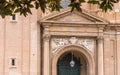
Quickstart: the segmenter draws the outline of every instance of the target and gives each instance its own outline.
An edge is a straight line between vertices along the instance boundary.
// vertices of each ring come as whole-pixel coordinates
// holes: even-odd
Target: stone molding
[[[87,50],[88,50],[93,53],[94,53],[94,39],[81,38],[73,37],[69,37],[67,38],[52,38],[51,41],[51,47],[52,53],[54,53],[61,47],[69,45],[78,45],[86,49]]]
[[[52,75],[57,75],[57,66],[56,66],[59,58],[63,53],[71,51],[76,51],[83,55],[83,57],[84,55],[86,59],[88,64],[87,65],[88,69],[87,70],[87,74],[90,75],[95,75],[95,69],[96,71],[95,67],[95,63],[93,55],[88,51],[83,49],[83,48],[79,46],[69,45],[71,46],[66,46],[62,48],[54,54],[54,55],[52,59],[53,59],[52,62]]]

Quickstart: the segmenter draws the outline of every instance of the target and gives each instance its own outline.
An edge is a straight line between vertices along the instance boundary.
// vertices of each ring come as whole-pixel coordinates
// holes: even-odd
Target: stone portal
[[[85,59],[80,53],[73,51],[75,52],[71,51],[69,52],[67,52],[61,55],[57,63],[57,75],[86,75],[87,73],[87,64]]]

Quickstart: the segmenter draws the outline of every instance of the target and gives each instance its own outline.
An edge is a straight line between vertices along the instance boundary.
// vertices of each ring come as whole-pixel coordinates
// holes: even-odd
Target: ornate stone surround
[[[86,38],[72,37],[68,37],[60,38],[62,37],[58,38],[53,37],[52,39],[51,37],[51,47],[52,53],[54,53],[58,50],[60,50],[58,49],[64,46],[71,45],[77,45],[82,47],[86,49],[87,50],[88,50],[92,53],[94,53],[94,41],[95,43],[94,39],[90,38]]]

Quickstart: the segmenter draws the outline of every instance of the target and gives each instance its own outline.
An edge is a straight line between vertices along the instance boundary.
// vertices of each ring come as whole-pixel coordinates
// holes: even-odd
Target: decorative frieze
[[[66,38],[52,38],[51,41],[51,45],[52,53],[55,53],[59,48],[64,46],[67,45],[79,45],[85,48],[91,52],[94,53],[94,39],[78,38],[76,37],[70,37]]]

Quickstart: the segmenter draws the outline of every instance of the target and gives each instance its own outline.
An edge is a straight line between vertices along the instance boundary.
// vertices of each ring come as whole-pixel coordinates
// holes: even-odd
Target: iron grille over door
[[[71,53],[69,53],[62,58],[58,60],[57,71],[57,75],[80,75],[80,70],[81,72],[80,68],[81,64],[80,63],[80,59],[77,59],[77,58],[73,56],[73,58],[75,62],[75,66],[73,67],[70,66],[71,56],[72,56]]]

